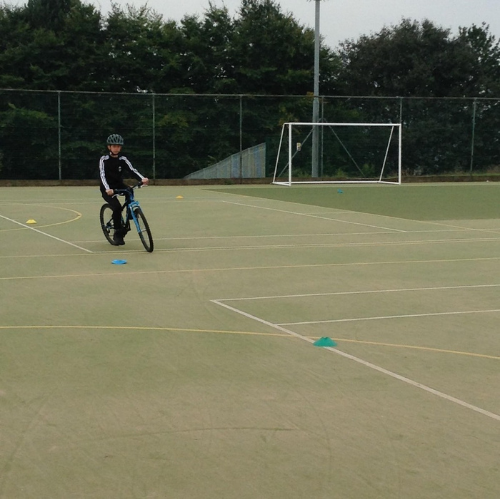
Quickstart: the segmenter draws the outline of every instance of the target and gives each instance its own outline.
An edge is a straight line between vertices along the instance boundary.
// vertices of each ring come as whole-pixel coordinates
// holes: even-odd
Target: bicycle
[[[131,221],[133,221],[137,230],[142,243],[147,252],[152,252],[154,248],[153,240],[151,230],[138,201],[134,198],[134,190],[141,187],[143,183],[139,183],[127,189],[114,189],[115,195],[125,195],[125,200],[122,206],[122,230],[124,235],[131,230]],[[111,245],[116,246],[117,244],[113,239],[114,232],[113,213],[112,207],[109,203],[105,203],[100,210],[100,219],[101,227],[105,237]]]

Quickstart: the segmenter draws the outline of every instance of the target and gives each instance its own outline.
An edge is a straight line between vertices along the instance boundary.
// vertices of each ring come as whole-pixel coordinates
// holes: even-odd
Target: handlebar
[[[138,189],[142,187],[143,185],[142,180],[135,185],[133,186],[129,186],[128,188],[124,189],[114,189],[114,194],[117,195],[128,195],[132,194],[134,189]]]

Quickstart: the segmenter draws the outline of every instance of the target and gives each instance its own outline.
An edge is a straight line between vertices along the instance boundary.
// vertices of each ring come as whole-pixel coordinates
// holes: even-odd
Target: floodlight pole
[[[320,0],[315,0],[315,39],[314,62],[314,69],[313,110],[312,123],[319,123],[319,72],[320,38]],[[320,127],[313,125],[312,136],[312,177],[316,179],[319,175],[319,128]]]

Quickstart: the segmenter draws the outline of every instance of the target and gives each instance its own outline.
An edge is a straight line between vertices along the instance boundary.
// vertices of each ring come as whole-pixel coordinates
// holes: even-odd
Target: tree
[[[50,2],[32,0],[26,7],[18,8],[0,7],[0,87],[31,89],[36,90],[74,90],[78,89],[93,90],[102,90],[96,82],[101,73],[98,54],[102,46],[102,17],[93,6],[83,4],[78,0],[65,3],[66,8],[57,14],[48,8]],[[42,23],[43,16],[47,19],[53,16],[52,20]],[[40,16],[34,14],[40,11]]]
[[[234,24],[229,15],[227,8],[216,8],[210,2],[209,7],[201,20],[198,16],[185,16],[180,22],[180,32],[182,36],[182,51],[179,58],[180,65],[184,76],[183,89],[189,88],[191,92],[202,93],[232,93],[236,88],[234,77],[234,62],[231,48],[234,42]]]
[[[498,97],[500,94],[500,42],[494,36],[490,34],[488,25],[483,23],[481,27],[474,25],[468,28],[460,27],[458,39],[459,44],[464,47],[470,66],[468,85],[466,89],[468,96],[489,97]]]
[[[40,28],[51,29],[57,32],[64,24],[65,18],[71,10],[74,0],[28,0],[26,11],[30,24],[34,28]]]
[[[100,12],[91,5],[75,1],[65,19],[64,27],[59,34],[62,44],[58,53],[63,77],[58,79],[56,83],[56,89],[63,90],[103,91],[107,89],[102,79],[106,69],[106,63],[102,56],[105,45],[105,39],[104,20]]]
[[[18,107],[11,103],[4,109],[0,110],[0,144],[10,146],[0,151],[0,156],[3,156],[3,164],[2,177],[10,179],[28,178],[33,179],[50,179],[57,178],[57,136],[55,132],[57,128],[56,120],[46,112]]]
[[[23,88],[25,81],[22,74],[24,70],[26,51],[25,47],[32,35],[28,21],[22,8],[18,7],[10,7],[7,5],[0,5],[0,88]]]
[[[154,79],[154,72],[161,68],[158,45],[162,35],[162,17],[145,6],[138,9],[128,6],[126,12],[117,4],[113,2],[112,10],[107,19],[105,31],[105,41],[101,56],[107,63],[104,77],[107,81],[107,90],[115,92],[146,92],[151,90],[151,84]]]
[[[484,65],[487,60],[488,75],[498,75],[500,64],[498,44],[488,32],[487,26],[462,29],[458,37],[452,37],[450,30],[441,28],[426,19],[421,23],[404,18],[399,25],[383,28],[379,33],[369,36],[361,36],[358,41],[351,40],[341,43],[339,52],[342,62],[342,68],[338,76],[343,85],[343,93],[348,94],[372,96],[469,97],[484,94],[493,83],[493,79],[484,73]]]
[[[487,25],[461,29],[458,36],[452,36],[450,31],[436,26],[430,21],[419,22],[403,19],[399,25],[385,28],[375,35],[361,37],[357,41],[349,40],[341,44],[339,54],[342,60],[342,67],[337,77],[343,84],[342,93],[360,96],[416,97],[428,99],[407,99],[400,115],[389,108],[389,100],[360,99],[358,106],[364,121],[402,121],[404,128],[405,167],[423,174],[463,171],[469,168],[471,159],[471,142],[470,135],[474,119],[477,130],[489,126],[492,131],[498,130],[498,119],[493,112],[496,104],[474,107],[471,102],[457,99],[463,97],[489,97],[499,95],[500,67],[499,46],[494,37],[489,34]],[[482,168],[491,167],[492,149],[496,147],[499,139],[493,131],[491,145],[480,144],[476,151],[482,153]],[[436,97],[447,99],[435,101]]]
[[[272,0],[242,0],[239,15],[235,22],[235,38],[231,50],[238,92],[262,94],[305,94],[313,88],[314,38],[314,31],[299,25],[290,13],[283,13],[279,5]]]

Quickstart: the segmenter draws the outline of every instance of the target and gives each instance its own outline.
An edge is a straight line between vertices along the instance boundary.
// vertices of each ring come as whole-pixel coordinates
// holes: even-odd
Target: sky
[[[404,18],[420,21],[428,19],[443,28],[449,29],[456,35],[460,26],[468,27],[474,24],[480,26],[484,21],[489,25],[491,34],[500,40],[500,0],[321,0],[320,5],[320,32],[324,39],[324,43],[331,48],[336,48],[341,41],[358,38],[362,35],[376,34],[385,26],[397,25]],[[185,15],[202,15],[209,8],[209,0],[127,0],[115,2],[124,5],[129,4],[139,7],[146,4],[160,14],[165,20],[172,19],[179,22]],[[316,4],[315,0],[276,0],[284,12],[290,12],[300,24],[314,29]],[[212,4],[218,7],[226,6],[231,16],[235,16],[242,0],[212,0]],[[104,13],[109,12],[111,0],[84,0],[85,3],[92,3]]]
[[[458,34],[458,27],[469,27],[473,24],[480,26],[485,22],[489,25],[491,33],[500,41],[500,0],[321,0],[319,4],[320,8],[320,32],[326,45],[333,49],[337,48],[339,43],[347,39],[357,39],[363,35],[377,34],[384,26],[398,25],[404,17],[420,21],[428,19],[438,26],[451,30],[452,34]],[[139,7],[146,5],[162,15],[165,21],[170,19],[178,22],[186,15],[203,15],[209,7],[209,0],[114,0],[118,4]],[[315,29],[316,0],[275,0],[281,7],[283,12],[292,14],[295,20],[304,26]],[[227,7],[231,16],[235,16],[241,4],[241,0],[210,0],[215,7]],[[112,0],[83,0],[82,2],[94,4],[103,14],[109,12]],[[24,5],[28,0],[0,0],[0,2],[12,5]]]

